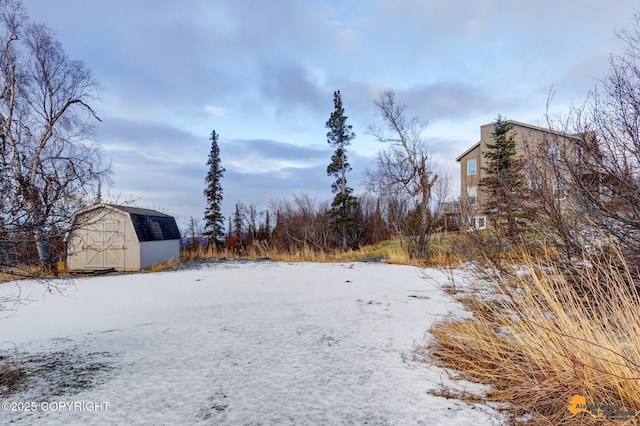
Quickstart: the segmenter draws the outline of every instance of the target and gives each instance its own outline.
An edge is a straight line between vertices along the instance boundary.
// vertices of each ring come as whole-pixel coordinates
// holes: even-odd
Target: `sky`
[[[526,123],[543,125],[549,97],[553,93],[550,114],[565,114],[573,104],[581,104],[598,80],[607,73],[609,54],[622,52],[623,45],[614,32],[630,25],[638,7],[637,0],[447,0],[171,0],[23,0],[32,19],[53,28],[69,57],[85,62],[102,86],[101,98],[92,104],[102,121],[96,123],[96,140],[113,171],[112,184],[102,192],[112,201],[136,200],[134,204],[175,215],[180,226],[203,217],[206,201],[203,195],[212,129],[218,133],[222,166],[226,169],[223,179],[223,214],[230,215],[237,202],[264,210],[273,203],[305,193],[319,202],[332,200],[331,179],[325,173],[333,151],[327,142],[325,124],[333,110],[333,91],[341,91],[346,116],[356,135],[347,151],[353,169],[346,178],[357,194],[366,192],[365,170],[372,167],[375,154],[386,147],[366,132],[369,126],[380,123],[373,102],[383,90],[394,90],[397,101],[407,105],[407,114],[429,122],[423,136],[438,165],[440,175],[452,178],[452,198],[459,196],[459,165],[454,159],[479,140],[480,126],[494,121],[498,114]]]

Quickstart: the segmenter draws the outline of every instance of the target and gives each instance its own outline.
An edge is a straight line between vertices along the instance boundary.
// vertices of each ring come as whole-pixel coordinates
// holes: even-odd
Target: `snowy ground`
[[[175,271],[77,279],[63,294],[43,292],[42,284],[20,282],[23,297],[28,296],[34,301],[19,308],[11,317],[0,319],[1,356],[21,359],[23,368],[30,376],[15,393],[2,397],[1,424],[126,424],[339,425],[346,424],[393,425],[500,425],[506,420],[489,406],[433,396],[428,392],[449,383],[443,370],[412,360],[414,346],[423,342],[425,330],[435,321],[447,315],[460,314],[460,306],[436,286],[447,279],[441,272],[394,265],[360,263],[326,264],[226,261]],[[0,296],[16,291],[15,283],[0,285]]]

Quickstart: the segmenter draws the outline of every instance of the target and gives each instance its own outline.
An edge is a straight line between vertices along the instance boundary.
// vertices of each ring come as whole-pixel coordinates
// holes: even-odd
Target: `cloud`
[[[458,82],[440,82],[435,84],[422,85],[403,90],[398,93],[398,100],[411,106],[411,111],[425,119],[430,120],[445,118],[451,120],[464,119],[489,110],[499,110],[516,104],[516,101],[502,98],[497,100],[493,95],[477,87]]]
[[[202,111],[210,118],[229,118],[225,109],[221,107],[211,106],[203,106]]]
[[[204,211],[205,201],[203,194],[209,145],[196,136],[160,123],[145,122],[141,123],[122,120],[106,120],[109,125],[101,133],[105,157],[111,160],[114,173],[115,194],[122,199],[135,198],[141,206],[167,210],[184,218],[189,216],[200,217]],[[329,146],[301,146],[281,141],[266,139],[232,139],[221,137],[219,143],[222,166],[226,169],[222,182],[224,193],[223,214],[230,215],[236,202],[247,204],[255,203],[262,209],[268,208],[271,200],[288,198],[295,193],[307,193],[321,201],[329,200],[332,196],[330,189],[332,179],[326,175],[326,167],[330,160],[331,150]],[[358,188],[361,181],[361,176],[369,158],[350,152],[349,157],[355,171],[349,176],[349,185]],[[196,146],[200,152],[200,156],[193,154]]]
[[[324,157],[329,158],[331,152],[329,146],[323,147],[317,147],[301,146],[294,144],[285,142],[266,139],[232,139],[224,141],[221,150],[235,159],[240,160],[251,153],[269,160],[272,159],[307,162],[314,162]]]
[[[455,169],[455,157],[478,140],[479,126],[493,120],[498,112],[520,121],[542,120],[549,91],[554,88],[559,110],[573,101],[579,104],[606,67],[607,55],[619,47],[613,30],[629,23],[637,0],[603,2],[599,0],[518,2],[503,0],[448,0],[375,0],[187,1],[149,0],[100,2],[23,0],[33,17],[56,30],[69,56],[85,61],[105,88],[103,102],[93,106],[105,122],[98,126],[98,141],[105,149],[104,159],[113,158],[117,191],[139,193],[153,205],[169,206],[182,214],[201,215],[205,204],[202,195],[211,128],[220,133],[222,161],[227,169],[225,202],[263,203],[305,190],[330,199],[326,166],[332,152],[326,143],[324,124],[333,110],[332,91],[341,90],[346,114],[357,135],[349,151],[354,169],[349,181],[359,185],[359,173],[381,147],[365,130],[378,120],[372,103],[383,89],[395,90],[398,101],[407,104],[409,113],[430,122],[425,134],[446,168]]]
[[[200,158],[208,154],[209,146],[208,135],[196,135],[164,122],[132,120],[119,117],[109,116],[103,118],[103,122],[97,129],[98,142],[106,149],[112,148],[117,149],[125,149],[139,154],[146,158],[162,158],[177,161]]]
[[[327,90],[321,87],[322,82],[317,73],[295,63],[289,62],[287,63],[269,63],[263,64],[260,73],[260,85],[261,95],[276,107],[278,114],[287,114],[293,111],[306,111],[319,112],[324,111],[327,103]]]

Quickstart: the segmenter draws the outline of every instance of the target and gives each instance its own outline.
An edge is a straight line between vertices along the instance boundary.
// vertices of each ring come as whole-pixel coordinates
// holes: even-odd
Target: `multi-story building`
[[[568,169],[568,164],[582,164],[584,160],[578,161],[583,154],[584,141],[581,135],[573,135],[556,132],[536,126],[509,120],[512,135],[516,145],[516,154],[524,160],[523,173],[528,193],[525,198],[532,204],[555,203],[557,208],[567,208],[568,182],[577,175]],[[460,164],[461,200],[460,204],[461,216],[461,230],[484,229],[489,225],[487,214],[487,194],[483,193],[480,183],[487,174],[486,170],[488,161],[485,155],[488,149],[487,145],[494,142],[495,122],[480,127],[480,140],[456,159]],[[545,201],[539,197],[542,193],[549,195]]]

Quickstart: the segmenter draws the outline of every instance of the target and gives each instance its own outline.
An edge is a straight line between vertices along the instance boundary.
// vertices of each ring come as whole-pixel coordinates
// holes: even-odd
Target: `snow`
[[[227,261],[205,263],[189,269],[154,273],[128,274],[78,279],[61,292],[44,290],[40,282],[19,282],[23,295],[29,295],[32,301],[0,321],[1,354],[22,360],[24,371],[35,373],[15,392],[3,397],[0,423],[23,424],[132,424],[331,425],[354,424],[385,425],[503,425],[507,420],[491,406],[434,396],[428,392],[450,384],[445,370],[412,359],[415,346],[424,343],[425,333],[432,323],[449,315],[465,315],[460,306],[438,287],[448,279],[441,271],[374,263],[331,264]],[[16,291],[17,282],[0,285],[0,297]]]

